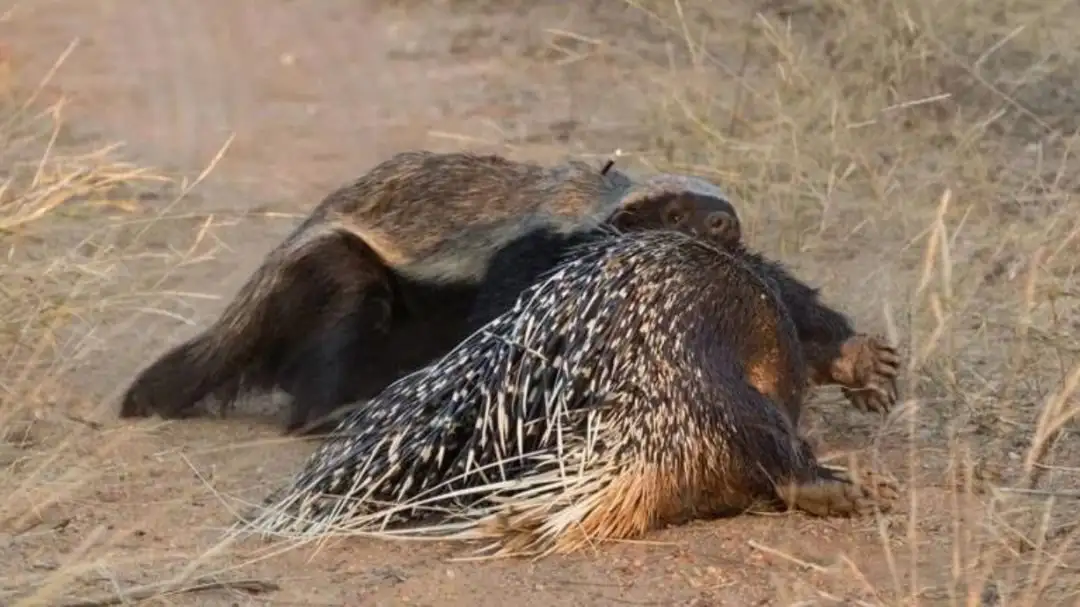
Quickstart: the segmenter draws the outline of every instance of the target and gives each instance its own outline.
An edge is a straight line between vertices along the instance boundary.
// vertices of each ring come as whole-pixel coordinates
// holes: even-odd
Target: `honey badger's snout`
[[[704,234],[699,235],[711,241],[731,245],[738,243],[741,239],[741,225],[737,217],[725,211],[717,211],[708,215],[704,224]]]

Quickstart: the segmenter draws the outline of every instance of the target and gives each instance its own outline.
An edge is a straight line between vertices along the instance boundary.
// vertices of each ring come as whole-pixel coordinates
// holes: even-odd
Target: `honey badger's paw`
[[[849,339],[842,347],[843,356],[839,363],[843,379],[840,383],[845,397],[860,411],[888,412],[898,399],[897,378],[901,361],[897,349],[881,336],[859,334]]]
[[[856,478],[846,472],[828,468],[820,467],[816,478],[810,481],[778,487],[778,492],[781,498],[790,509],[798,509],[814,515],[826,517],[855,516],[865,516],[877,511],[888,512],[899,495],[898,489],[894,481],[882,475],[869,471],[861,471]]]

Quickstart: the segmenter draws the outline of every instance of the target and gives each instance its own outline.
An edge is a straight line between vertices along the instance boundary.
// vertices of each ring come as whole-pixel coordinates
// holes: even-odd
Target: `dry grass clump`
[[[1012,605],[1074,600],[1080,590],[1080,548],[1075,547],[1080,451],[1076,443],[1080,338],[1080,164],[1075,157],[1080,127],[1080,50],[1073,33],[1080,24],[1080,6],[1073,2],[901,0],[776,0],[747,9],[702,1],[630,0],[683,42],[671,56],[674,70],[657,84],[667,92],[655,115],[659,127],[646,161],[712,176],[738,193],[754,244],[771,250],[826,287],[826,293],[867,325],[887,324],[910,350],[908,401],[879,439],[883,458],[909,469],[913,488],[957,484],[956,513],[933,513],[914,496],[905,536],[910,563],[898,563],[891,600],[916,603],[938,593],[957,602],[991,593]],[[934,565],[923,547],[936,514],[958,518],[944,558]]]
[[[105,251],[100,244],[111,226],[101,220],[112,212],[128,213],[138,202],[139,197],[165,180],[152,172],[116,159],[113,146],[83,151],[64,144],[65,133],[57,111],[34,114],[12,110],[7,116],[7,123],[0,134],[0,239],[7,265],[0,279],[3,298],[0,302],[0,349],[5,389],[10,395],[15,378],[23,378],[45,360],[55,362],[63,355],[72,353],[58,341],[59,331],[87,309],[101,306],[99,283],[107,281],[117,261],[115,251]],[[50,244],[56,241],[72,246],[59,253]]]
[[[135,243],[148,222],[131,221],[146,199],[160,196],[168,179],[120,159],[115,146],[98,147],[78,141],[63,124],[61,104],[42,110],[33,95],[11,96],[0,107],[0,319],[0,484],[4,489],[0,505],[0,561],[15,565],[26,557],[19,547],[27,540],[65,523],[57,514],[57,505],[70,503],[107,470],[106,465],[125,445],[125,432],[105,430],[98,422],[80,415],[77,399],[64,388],[63,373],[79,368],[82,351],[102,321],[111,315],[129,313],[142,299],[136,289],[116,289],[125,278],[124,263],[146,255]],[[44,604],[71,585],[72,579],[99,565],[89,550],[107,538],[98,528],[68,557],[71,566],[40,575],[0,578],[0,603],[12,604],[17,596],[29,604]],[[158,252],[158,264],[176,263],[180,254]]]

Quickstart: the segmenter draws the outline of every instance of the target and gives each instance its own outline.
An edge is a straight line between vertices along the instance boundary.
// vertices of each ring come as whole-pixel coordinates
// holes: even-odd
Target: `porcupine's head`
[[[665,229],[686,233],[700,238],[723,248],[734,247],[741,242],[742,235],[740,219],[733,205],[719,188],[705,180],[690,176],[666,173],[653,176],[634,186],[622,199],[619,210],[610,222],[620,230]]]

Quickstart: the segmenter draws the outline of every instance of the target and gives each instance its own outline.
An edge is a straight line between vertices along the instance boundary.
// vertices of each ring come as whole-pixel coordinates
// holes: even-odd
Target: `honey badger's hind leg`
[[[285,428],[286,433],[301,435],[328,433],[336,423],[331,415],[341,406],[359,398],[373,396],[370,384],[376,387],[390,380],[370,381],[378,375],[377,364],[371,359],[383,350],[389,329],[385,324],[373,323],[373,319],[388,318],[390,300],[388,296],[366,298],[356,310],[345,312],[338,321],[311,334],[288,358],[279,374],[279,386],[291,396],[290,412]]]
[[[309,335],[300,347],[294,349],[279,374],[280,387],[292,396],[291,414],[285,431],[294,435],[326,434],[333,430],[343,415],[377,396],[396,380],[427,365],[448,352],[474,329],[468,326],[468,314],[476,297],[476,286],[469,283],[434,282],[406,277],[389,270],[387,280],[372,285],[357,306],[329,316],[334,322]]]
[[[137,417],[157,414],[166,418],[188,417],[197,403],[210,394],[232,400],[256,390],[270,390],[281,383],[283,372],[315,335],[323,335],[346,319],[355,326],[383,327],[388,320],[385,315],[390,308],[389,273],[365,244],[354,235],[326,226],[299,234],[271,253],[240,290],[213,325],[200,334],[167,352],[137,375],[122,399],[120,417]]]

